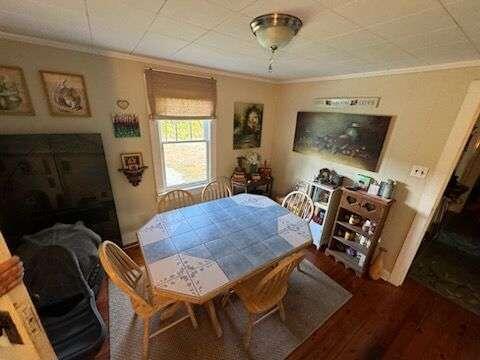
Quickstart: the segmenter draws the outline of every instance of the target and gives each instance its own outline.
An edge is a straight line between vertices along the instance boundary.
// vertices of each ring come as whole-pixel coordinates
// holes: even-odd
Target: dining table
[[[226,293],[236,285],[253,275],[270,267],[289,255],[309,246],[312,242],[312,236],[308,223],[267,197],[253,194],[241,194],[201,203],[157,214],[136,232],[145,262],[145,267],[154,293],[190,303],[205,305],[215,332],[218,337],[222,336],[222,329],[217,317],[213,300],[219,294]]]

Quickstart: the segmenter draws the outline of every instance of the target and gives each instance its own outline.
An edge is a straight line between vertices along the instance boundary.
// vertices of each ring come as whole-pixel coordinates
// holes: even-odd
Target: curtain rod
[[[207,75],[189,74],[181,73],[183,72],[168,71],[161,69],[155,69],[151,67],[146,67],[145,70],[149,70],[174,74],[189,76],[197,77],[202,78],[212,79],[216,80],[215,77]]]

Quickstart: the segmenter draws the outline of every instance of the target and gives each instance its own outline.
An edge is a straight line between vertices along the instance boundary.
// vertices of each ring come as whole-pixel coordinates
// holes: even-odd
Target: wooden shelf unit
[[[366,273],[379,240],[391,206],[395,200],[390,199],[386,199],[366,193],[365,191],[356,191],[345,188],[341,188],[341,197],[328,245],[325,251],[327,255],[333,256],[335,260],[343,263],[346,268],[350,268],[356,272],[357,276],[361,276]],[[371,233],[362,229],[362,224],[368,219],[374,226],[374,231]],[[349,223],[347,218],[353,214],[361,218],[360,225],[353,225]],[[355,233],[354,240],[347,240],[338,233],[347,231]],[[370,242],[370,246],[361,245],[358,240],[362,236]],[[357,256],[351,256],[345,252],[348,246],[357,252]],[[363,256],[363,263],[360,265],[358,256]]]
[[[314,239],[313,244],[319,249],[327,244],[330,238],[335,219],[336,210],[340,201],[341,194],[342,192],[340,187],[335,187],[311,181],[304,181],[307,185],[306,193],[311,197],[314,202],[315,209],[314,212],[314,218],[311,223],[317,227],[315,234],[312,233]],[[314,220],[321,211],[323,220],[319,223]]]

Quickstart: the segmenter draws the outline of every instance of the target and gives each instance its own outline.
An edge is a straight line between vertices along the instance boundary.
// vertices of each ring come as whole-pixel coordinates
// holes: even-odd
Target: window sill
[[[157,196],[159,196],[166,192],[174,190],[183,190],[191,192],[193,194],[200,194],[203,189],[208,183],[208,181],[203,183],[192,185],[190,185],[175,187],[164,188],[162,193],[157,193]]]

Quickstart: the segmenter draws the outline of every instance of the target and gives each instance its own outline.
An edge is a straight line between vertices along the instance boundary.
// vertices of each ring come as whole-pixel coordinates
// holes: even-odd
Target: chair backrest
[[[286,292],[290,275],[297,265],[304,259],[305,255],[304,251],[299,251],[280,261],[275,268],[265,275],[255,288],[254,292],[256,301],[260,303],[273,305],[277,303],[282,299]]]
[[[314,211],[314,205],[312,199],[306,193],[299,191],[293,191],[286,196],[281,205],[286,208],[291,212],[305,220],[309,221],[312,219]]]
[[[219,178],[214,180],[209,183],[203,188],[201,196],[203,201],[208,201],[226,197],[232,196],[232,191],[229,184],[229,180],[226,178]]]
[[[157,212],[163,212],[189,206],[194,204],[194,200],[192,194],[187,191],[179,189],[175,189],[177,190],[172,190],[160,195],[158,203]]]
[[[151,299],[147,291],[141,292],[139,290],[139,282],[143,281],[142,287],[145,289],[149,288],[148,284],[144,283],[149,281],[140,267],[119,247],[114,243],[110,241],[104,241],[100,246],[98,250],[100,261],[105,271],[112,282],[129,296],[135,309],[138,307],[151,307]]]

